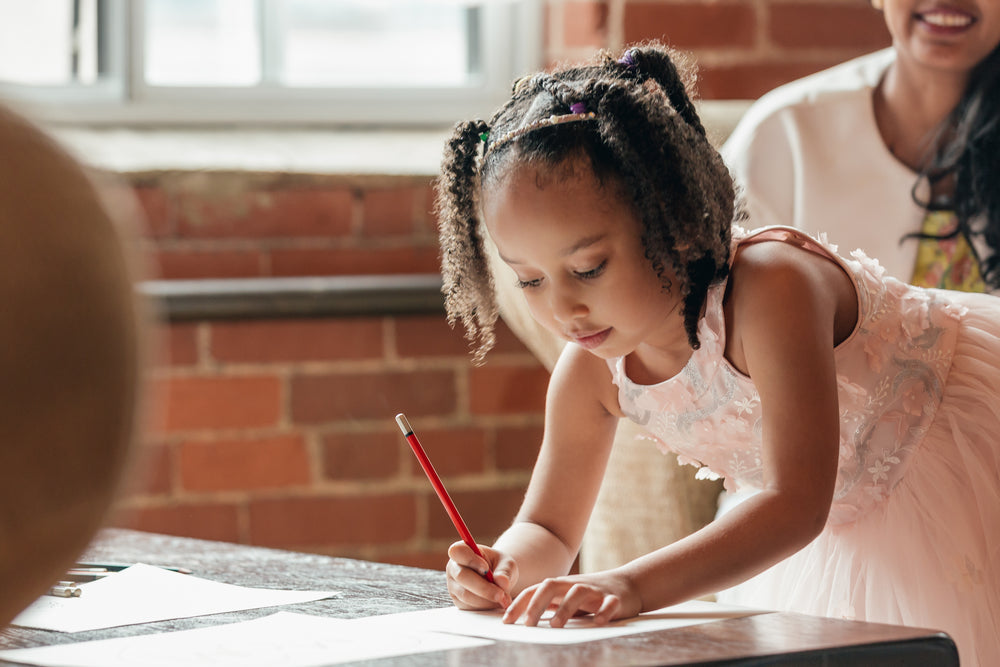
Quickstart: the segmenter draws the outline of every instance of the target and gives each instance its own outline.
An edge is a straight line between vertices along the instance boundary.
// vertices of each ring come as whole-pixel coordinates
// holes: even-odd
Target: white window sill
[[[395,176],[433,177],[438,174],[445,142],[451,132],[450,128],[427,130],[349,130],[250,128],[199,129],[189,128],[82,128],[62,126],[50,128],[51,133],[84,163],[101,170],[128,175],[139,175],[169,172],[231,171],[280,174],[320,174],[350,177]],[[699,108],[710,139],[720,146],[751,102],[741,100],[702,101]]]
[[[131,175],[181,171],[244,171],[260,173],[333,174],[348,176],[435,176],[438,172],[448,130],[378,131],[335,131],[312,129],[187,129],[66,128],[52,128],[51,133],[79,159],[90,166],[110,172]]]

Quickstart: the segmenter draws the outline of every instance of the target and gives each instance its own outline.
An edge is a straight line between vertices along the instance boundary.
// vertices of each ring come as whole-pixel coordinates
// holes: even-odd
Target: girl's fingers
[[[451,545],[448,550],[449,558],[460,565],[478,572],[481,577],[485,577],[485,574],[489,568],[487,561],[473,552],[471,548],[463,542],[459,541]]]
[[[604,599],[599,609],[594,615],[594,621],[595,625],[605,625],[611,620],[615,618],[621,608],[622,602],[618,596],[614,595],[607,595]]]
[[[545,612],[550,608],[558,604],[567,588],[572,585],[555,579],[548,579],[540,583],[526,589],[514,600],[508,608],[503,618],[504,623],[514,623],[523,617],[526,626],[536,626]]]
[[[511,603],[507,608],[502,619],[504,623],[510,624],[515,622],[522,616],[530,601],[536,587],[532,586],[521,592]]]
[[[449,593],[461,609],[493,609],[498,607],[505,608],[510,604],[510,598],[507,592],[511,582],[511,574],[502,577],[495,583],[491,583],[484,577],[490,566],[488,562],[476,554],[463,542],[459,541],[451,545],[448,552],[450,559],[446,569]],[[507,570],[512,571],[517,568],[512,561],[506,564]],[[486,553],[494,554],[488,548],[480,547]]]
[[[588,613],[598,610],[604,598],[603,593],[589,586],[577,584],[570,587],[553,615],[549,620],[550,626],[556,628],[564,627],[567,621],[581,612]]]
[[[491,609],[500,605],[496,597],[504,592],[496,586],[490,583],[477,572],[454,561],[449,561],[446,568],[449,593],[459,606],[464,609]]]
[[[584,614],[593,614],[593,620],[596,625],[603,625],[616,616],[621,607],[621,601],[618,596],[606,593],[600,589],[589,585],[557,580],[548,580],[526,589],[513,601],[504,614],[503,623],[514,623],[523,618],[526,626],[536,626],[545,612],[554,609],[554,613],[547,621],[552,628],[563,628],[571,618]]]

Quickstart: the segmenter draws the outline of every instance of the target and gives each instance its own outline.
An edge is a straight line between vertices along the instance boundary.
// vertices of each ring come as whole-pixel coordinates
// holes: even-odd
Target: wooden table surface
[[[499,642],[489,646],[369,661],[360,664],[418,667],[437,665],[481,666],[554,664],[587,666],[662,665],[813,665],[826,667],[898,665],[947,666],[958,665],[956,648],[948,636],[934,631],[784,613],[768,613],[687,627],[571,645],[545,645]],[[81,560],[180,566],[192,569],[196,576],[238,585],[289,590],[337,590],[340,596],[321,601],[68,634],[10,626],[0,634],[0,648],[16,648],[180,630],[254,619],[282,610],[340,618],[353,618],[450,606],[442,572],[318,555],[116,529],[103,530]]]

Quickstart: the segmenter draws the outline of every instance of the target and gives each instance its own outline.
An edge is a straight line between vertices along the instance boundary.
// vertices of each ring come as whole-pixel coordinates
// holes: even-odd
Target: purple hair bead
[[[631,69],[635,67],[634,50],[629,48],[617,62]]]
[[[581,114],[586,113],[587,109],[585,103],[581,102],[577,102],[570,105],[569,109],[571,113],[576,114]]]

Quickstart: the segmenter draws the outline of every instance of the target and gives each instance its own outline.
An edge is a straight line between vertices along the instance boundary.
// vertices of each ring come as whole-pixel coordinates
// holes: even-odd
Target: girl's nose
[[[577,290],[563,287],[550,290],[550,307],[554,318],[561,323],[566,323],[585,316],[589,314],[589,309],[580,296]]]

